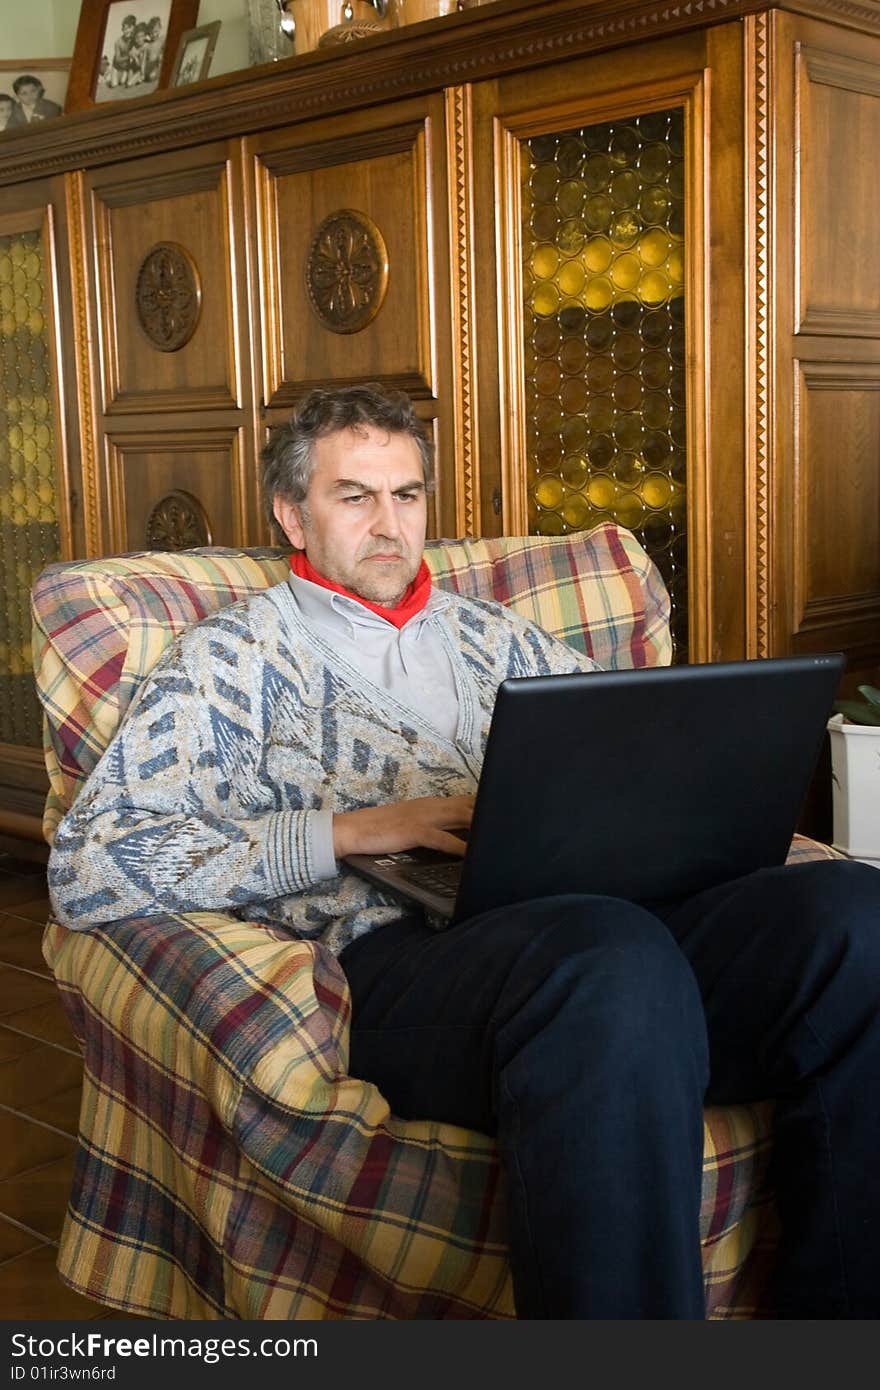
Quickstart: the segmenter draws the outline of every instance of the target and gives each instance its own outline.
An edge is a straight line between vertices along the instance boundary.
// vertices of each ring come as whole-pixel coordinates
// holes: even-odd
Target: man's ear
[[[298,549],[305,549],[305,534],[302,524],[301,513],[299,505],[288,501],[280,496],[275,496],[273,503],[273,512],[277,521],[283,532],[294,547]]]

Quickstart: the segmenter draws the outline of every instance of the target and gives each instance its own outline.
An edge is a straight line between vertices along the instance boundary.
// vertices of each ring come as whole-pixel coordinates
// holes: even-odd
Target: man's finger
[[[424,837],[424,847],[461,856],[465,853],[467,846],[465,841],[452,833],[448,833],[438,829]]]

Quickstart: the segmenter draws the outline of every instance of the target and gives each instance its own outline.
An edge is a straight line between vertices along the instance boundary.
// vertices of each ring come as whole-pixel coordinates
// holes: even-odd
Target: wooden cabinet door
[[[449,238],[444,99],[430,96],[276,131],[250,140],[259,246],[254,291],[261,336],[262,405],[266,429],[287,419],[293,405],[311,388],[374,380],[406,391],[435,432],[438,483],[432,530],[451,534],[455,528],[454,403],[451,360]]]
[[[42,754],[41,715],[33,685],[31,642],[30,591],[35,578],[47,564],[75,554],[82,538],[81,484],[78,472],[77,395],[72,356],[60,348],[72,333],[69,287],[65,271],[67,258],[65,197],[62,179],[46,179],[4,192],[0,223],[0,833],[38,839],[47,783]]]
[[[238,146],[219,143],[101,168],[82,176],[82,239],[88,270],[83,311],[91,326],[93,347],[87,358],[94,412],[87,448],[98,503],[99,529],[91,544],[96,552],[244,543],[256,528],[255,446],[244,200]]]
[[[880,39],[783,13],[774,13],[766,35],[772,61],[767,84],[769,101],[780,116],[771,189],[777,212],[770,251],[776,292],[767,316],[776,345],[775,369],[765,385],[776,426],[775,447],[765,465],[775,518],[765,544],[770,596],[767,617],[768,644],[778,651],[846,650],[849,656],[848,686],[880,675],[880,243],[876,232],[880,209],[874,175],[880,136]]]
[[[632,529],[656,558],[672,594],[678,660],[743,655],[747,642],[744,399],[744,191],[742,30],[732,25],[546,68],[473,87],[472,162],[475,201],[476,345],[481,402],[479,505],[484,528],[496,532],[562,534],[611,518]]]

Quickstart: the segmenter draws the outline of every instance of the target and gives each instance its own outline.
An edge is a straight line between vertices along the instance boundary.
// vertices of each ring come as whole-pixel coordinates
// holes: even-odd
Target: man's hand
[[[448,832],[454,827],[466,828],[470,826],[475,798],[471,794],[447,797],[424,797],[336,814],[333,818],[334,853],[338,859],[350,853],[388,853],[422,847],[463,855],[465,850],[465,841]]]

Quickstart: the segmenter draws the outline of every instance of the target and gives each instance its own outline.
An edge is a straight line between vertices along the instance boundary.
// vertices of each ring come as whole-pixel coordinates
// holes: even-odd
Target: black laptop
[[[647,904],[672,900],[785,860],[820,750],[845,661],[841,653],[509,680],[499,686],[464,859],[416,849],[398,853],[347,856],[346,862],[365,877],[424,910],[428,921],[438,928],[505,904],[567,893],[605,894]]]

